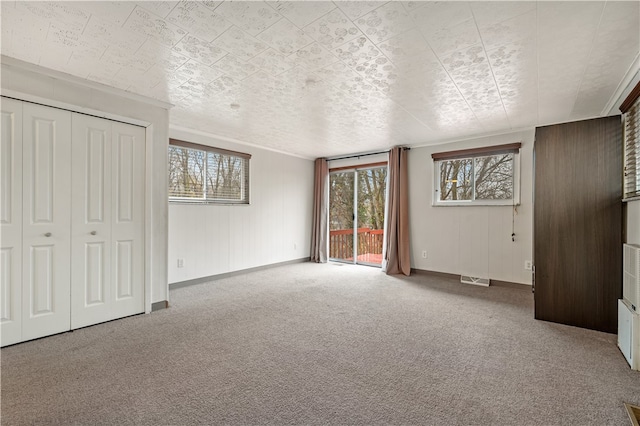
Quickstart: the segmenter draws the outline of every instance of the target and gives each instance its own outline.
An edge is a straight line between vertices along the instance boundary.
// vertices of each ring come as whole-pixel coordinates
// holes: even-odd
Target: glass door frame
[[[388,170],[388,162],[383,162],[359,165],[348,167],[343,167],[331,170],[329,174],[329,179],[331,179],[331,175],[341,173],[353,173],[353,198],[352,202],[353,214],[352,232],[353,230],[352,245],[352,260],[340,258],[329,257],[330,261],[349,264],[353,264],[376,267],[382,267],[382,261],[380,264],[371,262],[361,261],[358,260],[358,226],[359,222],[358,213],[358,193],[359,185],[358,172],[367,170],[378,169],[387,169],[387,173],[385,177],[384,200],[383,241],[383,253],[384,251],[384,241],[386,241],[386,228],[385,230],[387,208]],[[331,222],[329,219],[329,232],[331,232]],[[331,214],[331,203],[329,206],[329,217]],[[329,254],[331,254],[331,247],[329,247]],[[331,243],[331,238],[329,238],[329,246]]]

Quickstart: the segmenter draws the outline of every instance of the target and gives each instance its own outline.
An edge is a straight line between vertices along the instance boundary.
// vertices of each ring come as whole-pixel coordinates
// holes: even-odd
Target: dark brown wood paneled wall
[[[534,177],[534,220],[535,318],[565,324],[613,333],[617,333],[617,300],[622,294],[622,182],[622,138],[620,117],[616,116],[537,128],[534,149],[535,166]]]

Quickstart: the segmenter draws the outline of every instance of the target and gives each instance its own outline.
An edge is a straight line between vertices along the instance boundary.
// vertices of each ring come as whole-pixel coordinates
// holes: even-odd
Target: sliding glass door
[[[380,266],[382,262],[382,251],[384,231],[384,222],[386,183],[387,170],[386,166],[380,166],[344,171],[338,171],[330,173],[330,256],[332,260],[376,266]]]

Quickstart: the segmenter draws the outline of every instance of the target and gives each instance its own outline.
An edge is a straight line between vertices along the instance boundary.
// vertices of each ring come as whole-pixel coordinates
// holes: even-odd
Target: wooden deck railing
[[[353,229],[345,229],[341,230],[330,230],[330,258],[353,260]],[[382,254],[383,235],[384,229],[376,230],[368,228],[357,228],[358,250],[357,255],[368,254]]]

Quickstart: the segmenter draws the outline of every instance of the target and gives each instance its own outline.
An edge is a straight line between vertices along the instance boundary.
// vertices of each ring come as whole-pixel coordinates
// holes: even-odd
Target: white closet
[[[0,337],[2,346],[144,312],[144,128],[12,99],[2,98],[0,170],[1,179],[0,194],[1,251],[0,262]]]

